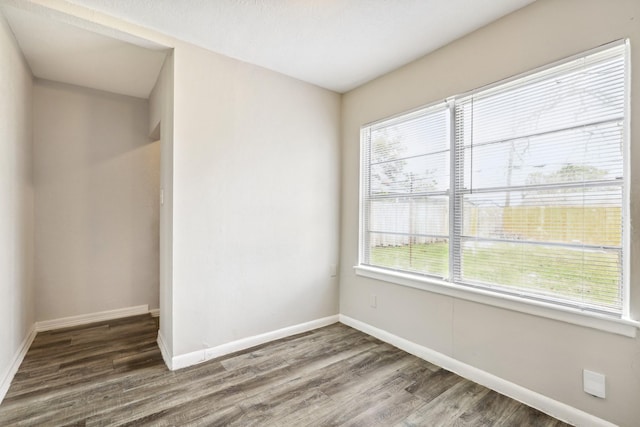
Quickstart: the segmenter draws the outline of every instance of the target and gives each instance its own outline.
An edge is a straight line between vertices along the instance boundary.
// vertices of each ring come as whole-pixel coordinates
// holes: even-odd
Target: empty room
[[[0,0],[0,426],[134,425],[383,426],[640,426],[640,201],[640,0],[344,0],[220,1]]]

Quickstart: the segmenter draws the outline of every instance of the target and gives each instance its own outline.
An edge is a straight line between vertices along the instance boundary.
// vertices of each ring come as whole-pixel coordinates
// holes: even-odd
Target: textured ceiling
[[[74,3],[147,27],[219,53],[264,67],[339,92],[345,92],[426,54],[502,16],[533,2],[533,0],[227,0],[68,0]]]

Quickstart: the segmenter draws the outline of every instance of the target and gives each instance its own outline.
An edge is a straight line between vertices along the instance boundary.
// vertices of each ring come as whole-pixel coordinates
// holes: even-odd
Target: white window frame
[[[453,229],[455,189],[454,181],[457,173],[453,157],[456,153],[455,140],[455,131],[450,131],[451,173],[450,200],[449,268],[450,274],[448,281],[426,275],[371,266],[363,263],[366,239],[366,232],[363,227],[365,219],[364,193],[366,186],[364,180],[365,156],[360,156],[360,172],[359,253],[359,263],[354,268],[357,275],[457,298],[565,322],[635,338],[640,322],[630,318],[630,283],[629,276],[630,266],[629,257],[630,251],[629,184],[629,142],[630,128],[629,105],[630,101],[629,44],[628,40],[619,40],[544,66],[523,74],[459,95],[452,97],[447,100],[451,114],[450,125],[455,128],[455,102],[474,93],[484,91],[528,76],[594,53],[624,44],[626,48],[626,75],[625,88],[626,92],[623,169],[625,183],[622,204],[623,235],[622,246],[623,307],[621,317],[590,311],[514,293],[495,292],[488,288],[471,286],[455,282],[453,278],[453,263],[457,256],[453,242],[457,238]],[[443,102],[439,102],[375,122],[364,125],[363,130],[379,124],[435,106]]]

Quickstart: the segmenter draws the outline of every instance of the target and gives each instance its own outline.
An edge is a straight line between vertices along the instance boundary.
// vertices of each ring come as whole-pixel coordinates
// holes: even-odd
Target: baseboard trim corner
[[[14,356],[11,364],[8,369],[0,379],[0,404],[2,403],[10,387],[11,383],[30,347],[37,333],[35,323],[30,329]]]
[[[600,427],[616,427],[615,424],[553,399],[509,381],[431,349],[400,337],[394,334],[345,315],[339,314],[339,321],[344,324],[381,340],[398,348],[470,380],[500,393],[572,425]]]
[[[156,309],[151,309],[149,310],[149,314],[153,317],[159,317],[160,315],[160,309],[158,308]]]
[[[191,352],[173,357],[170,364],[166,363],[170,370],[175,370],[180,369],[235,352],[240,351],[279,339],[305,332],[336,323],[339,321],[339,315],[333,315],[327,317],[287,327],[273,331],[257,335],[244,338],[217,346]]]
[[[172,358],[170,354],[166,345],[166,341],[162,335],[161,331],[158,331],[157,339],[157,343],[163,359],[166,365],[169,370],[174,370],[173,367]]]
[[[36,322],[35,326],[36,332],[41,332],[76,326],[84,325],[90,323],[111,320],[126,317],[145,314],[149,313],[148,304],[105,311],[73,316],[50,320]]]

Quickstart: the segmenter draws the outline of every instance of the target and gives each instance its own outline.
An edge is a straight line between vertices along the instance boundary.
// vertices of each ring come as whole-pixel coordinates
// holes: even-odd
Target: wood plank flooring
[[[566,424],[346,326],[337,324],[273,342],[174,372],[167,371],[156,344],[157,321],[148,315],[128,318],[38,334],[23,362],[0,408],[0,426],[220,426],[224,425],[249,426],[561,426]]]

